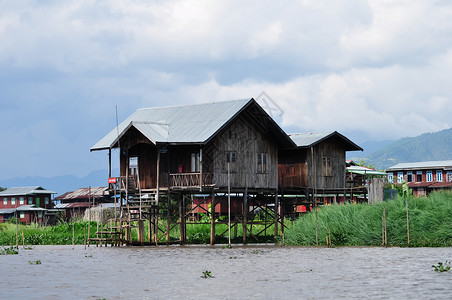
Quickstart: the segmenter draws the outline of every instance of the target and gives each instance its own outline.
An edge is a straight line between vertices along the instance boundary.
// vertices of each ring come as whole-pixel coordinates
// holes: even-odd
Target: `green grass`
[[[63,223],[55,226],[40,226],[36,224],[24,225],[18,224],[18,242],[20,246],[25,245],[72,245],[72,237],[73,223]],[[210,244],[210,231],[211,227],[210,223],[202,223],[200,224],[187,224],[186,230],[187,232],[187,243],[192,244]],[[0,223],[0,245],[16,245],[16,223]],[[85,237],[88,233],[88,222],[84,221],[76,221],[74,224],[75,233],[74,243],[78,245],[84,244]],[[228,236],[227,232],[222,236],[217,236],[221,233],[225,232],[228,228],[226,224],[216,224],[216,244],[228,243]],[[233,229],[231,233],[233,243],[241,243],[243,238],[243,233],[241,223],[237,228],[237,238],[235,238]],[[170,235],[170,242],[178,241],[180,236],[180,227],[177,225],[172,228]],[[272,225],[267,231],[267,236],[264,237],[260,236],[260,242],[274,242],[273,234],[274,230]],[[167,230],[162,224],[158,224],[161,231],[159,231],[159,243],[166,243],[166,235],[162,234]],[[90,236],[94,238],[97,227],[97,222],[91,222]],[[261,225],[253,225],[253,235],[265,228]],[[149,243],[148,236],[148,223],[145,221],[145,242]],[[135,227],[131,232],[133,241],[137,241],[137,231]],[[247,242],[252,243],[256,241],[248,234]],[[166,224],[166,220],[162,220],[162,223]],[[24,241],[22,235],[23,230]]]
[[[18,239],[19,245],[23,245],[25,240],[25,245],[67,245],[72,244],[73,223],[64,223],[54,226],[40,226],[36,224],[25,225],[19,224],[18,227]],[[0,223],[0,245],[16,245],[16,223]],[[88,226],[88,222],[79,221],[74,223],[75,238],[74,239],[75,244],[83,244],[85,239],[84,234],[84,229],[87,236]],[[91,227],[90,231],[92,237],[95,237],[95,233],[98,225],[94,222],[91,222]],[[23,237],[22,234],[22,229],[23,231]]]
[[[319,245],[326,245],[326,238],[329,234],[328,229],[331,233],[331,245],[336,246],[382,246],[382,219],[383,207],[386,211],[386,217],[388,241],[388,246],[408,246],[406,210],[406,198],[399,197],[397,199],[372,205],[368,204],[347,204],[326,206],[319,209],[317,214],[318,226],[318,235]],[[408,197],[409,211],[410,246],[424,247],[452,246],[452,192],[438,192],[426,197]],[[289,245],[316,245],[315,222],[315,213],[310,213],[297,220],[285,230],[285,243]]]

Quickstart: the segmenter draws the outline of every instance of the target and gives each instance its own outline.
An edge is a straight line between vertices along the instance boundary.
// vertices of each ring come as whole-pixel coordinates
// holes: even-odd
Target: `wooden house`
[[[38,186],[34,186],[30,187],[12,187],[0,192],[0,223],[11,217],[16,216],[24,223],[28,223],[33,222],[40,223],[45,220],[45,212],[49,209],[53,207],[52,196],[55,192],[47,190]]]
[[[388,175],[388,181],[395,184],[407,183],[408,187],[412,189],[414,195],[419,196],[426,195],[435,190],[452,189],[452,160],[445,161],[428,161],[422,162],[400,163],[388,168],[386,171]]]
[[[254,99],[194,105],[139,109],[90,149],[93,151],[120,148],[120,178],[111,179],[112,183],[120,180],[122,184],[133,185],[143,191],[148,192],[164,189],[194,191],[227,190],[228,186],[234,191],[255,190],[278,190],[278,149],[294,147],[292,141]],[[131,176],[137,179],[132,183],[123,180]]]
[[[166,243],[169,243],[169,232],[172,227],[171,219],[177,216],[180,227],[180,244],[185,242],[186,220],[194,210],[199,209],[208,214],[211,221],[211,244],[215,244],[215,223],[224,208],[224,199],[232,199],[228,206],[237,208],[236,215],[231,216],[235,225],[242,222],[243,232],[243,243],[246,243],[247,226],[252,224],[247,222],[247,216],[257,209],[256,203],[258,199],[262,208],[277,211],[278,204],[278,150],[296,147],[293,142],[254,99],[181,106],[139,109],[92,147],[90,151],[109,150],[109,167],[111,175],[111,150],[115,148],[120,150],[120,177],[109,177],[110,195],[120,194],[121,203],[121,228],[131,228],[130,220],[139,220],[140,233],[144,229],[143,220],[149,220],[148,240],[157,243],[162,239],[161,234],[166,235]],[[197,194],[206,194],[210,196],[209,204],[192,202],[191,206],[186,203]],[[158,224],[161,224],[161,209],[167,212],[167,230],[163,233]],[[170,202],[175,197],[179,207],[179,213]],[[274,224],[276,229],[280,219],[276,211]],[[143,234],[139,233],[138,241],[144,242]],[[162,209],[163,198],[168,200]],[[201,205],[207,205],[208,210]]]
[[[332,191],[343,190],[345,186],[346,158],[346,151],[355,151],[363,149],[338,132],[334,132],[318,133],[302,133],[289,135],[296,145],[295,149],[287,149],[279,152],[279,184],[280,190],[285,190],[285,192],[318,189],[316,190]]]
[[[63,216],[62,216],[65,221],[81,218],[85,213],[88,208],[93,207],[101,203],[105,203],[113,201],[108,191],[108,187],[92,187],[88,188],[80,188],[74,191],[68,192],[54,198],[55,204],[56,202],[55,208],[60,212],[64,212]]]

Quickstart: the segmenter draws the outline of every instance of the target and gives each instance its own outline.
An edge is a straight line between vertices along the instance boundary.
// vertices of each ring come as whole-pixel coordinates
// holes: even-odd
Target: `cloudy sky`
[[[0,167],[0,180],[20,176],[52,176],[69,174],[84,176],[92,171],[109,167],[106,151],[90,153],[89,149],[116,125],[115,111],[117,106],[120,122],[138,108],[168,105],[178,105],[256,97],[265,91],[282,110],[281,126],[291,132],[329,131],[336,130],[358,143],[401,138],[452,127],[452,3],[448,1],[407,0],[357,1],[336,0],[240,1],[96,1],[88,0],[66,1],[0,1],[0,126],[1,130]]]

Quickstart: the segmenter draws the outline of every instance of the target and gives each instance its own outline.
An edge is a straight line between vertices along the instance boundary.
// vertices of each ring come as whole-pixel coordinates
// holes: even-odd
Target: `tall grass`
[[[397,199],[372,205],[368,204],[348,204],[334,205],[323,207],[318,210],[318,235],[319,245],[326,245],[326,238],[331,232],[331,245],[336,246],[377,246],[382,245],[382,219],[383,207],[386,211],[386,218],[388,241],[388,246],[408,246],[406,210],[406,198],[400,197]],[[431,194],[427,197],[408,197],[409,211],[410,246],[452,246],[452,192],[438,192]],[[293,223],[285,232],[285,243],[289,245],[316,245],[315,220],[315,213],[305,215]]]
[[[19,245],[25,244],[26,245],[57,245],[72,244],[73,226],[74,224],[74,240],[75,244],[83,244],[88,232],[88,222],[82,221],[78,221],[74,223],[64,223],[53,226],[40,226],[36,224],[25,225],[19,224],[17,229]],[[16,224],[12,223],[0,223],[0,245],[16,245]],[[91,226],[90,233],[91,237],[95,237],[97,225],[95,222],[91,222]]]

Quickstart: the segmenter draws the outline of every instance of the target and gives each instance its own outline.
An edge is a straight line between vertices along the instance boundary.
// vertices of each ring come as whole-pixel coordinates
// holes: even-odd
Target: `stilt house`
[[[286,193],[310,193],[314,189],[319,190],[335,192],[343,190],[345,186],[346,162],[346,151],[355,151],[363,149],[335,130],[334,132],[318,133],[309,133],[291,134],[290,137],[297,146],[295,149],[288,149],[279,152],[279,188]]]
[[[149,192],[168,189],[205,192],[214,189],[225,190],[229,185],[233,191],[254,190],[278,190],[278,149],[295,147],[292,141],[254,99],[172,107],[139,109],[92,147],[90,151],[109,150],[116,148],[120,148],[120,180],[123,184],[132,185],[141,190]],[[125,178],[132,178],[132,181],[125,181]]]

